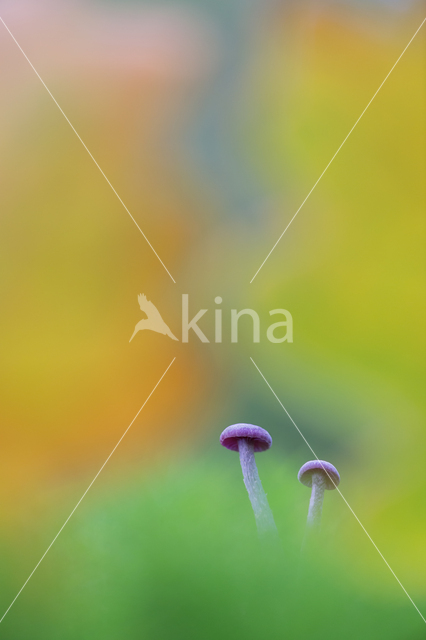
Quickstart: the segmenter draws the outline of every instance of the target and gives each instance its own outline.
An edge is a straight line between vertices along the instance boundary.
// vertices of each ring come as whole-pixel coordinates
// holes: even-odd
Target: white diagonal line
[[[71,518],[89,491],[116,450],[139,415],[144,407],[147,403],[172,365],[176,358],[176,356],[168,366],[131,422],[124,432],[115,446],[95,476],[75,506],[65,521],[40,559],[15,597],[1,618],[0,623],[1,623],[26,586],[33,575]]]
[[[123,207],[130,217],[159,261],[174,283],[176,282],[156,251],[129,210],[98,163],[65,113],[55,98],[30,60],[10,30],[0,15],[0,20],[27,61],[42,84],[52,99],[67,122],[102,175]]]
[[[250,356],[250,359],[257,370],[284,411],[314,456],[320,463],[326,473],[335,486],[336,489],[357,521],[392,574],[412,604],[424,622],[426,623],[426,619],[418,608],[409,594],[373,540],[341,492],[322,464],[315,452],[297,425],[294,421],[285,407],[257,365]]]
[[[412,42],[426,21],[426,17],[420,25],[392,67],[358,118],[354,124],[321,174],[285,228],[260,266],[251,280],[250,283],[251,284],[270,256],[298,214],[318,184],[336,157],[371,104],[381,89]]]

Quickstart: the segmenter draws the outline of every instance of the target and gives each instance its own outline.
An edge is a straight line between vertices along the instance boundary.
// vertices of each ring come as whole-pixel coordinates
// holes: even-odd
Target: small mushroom
[[[308,462],[303,465],[298,472],[298,480],[304,485],[312,488],[307,521],[308,528],[319,528],[321,520],[322,506],[325,490],[334,490],[340,482],[340,477],[336,468],[328,462],[316,459]]]
[[[254,453],[264,451],[270,448],[272,444],[272,439],[269,433],[264,429],[258,426],[243,423],[239,423],[228,427],[223,431],[220,437],[220,443],[225,447],[233,451],[239,452],[244,481],[251,502],[255,517],[259,535],[269,532],[277,533],[273,515],[268,503],[267,498],[261,483],[256,465]]]

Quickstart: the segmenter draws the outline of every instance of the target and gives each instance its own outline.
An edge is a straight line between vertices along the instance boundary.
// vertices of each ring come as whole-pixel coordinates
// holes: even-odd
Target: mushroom
[[[298,472],[298,480],[304,485],[312,488],[307,521],[307,525],[311,528],[319,528],[321,520],[322,506],[324,495],[324,490],[335,490],[340,482],[340,477],[336,468],[328,462],[316,459],[308,462],[303,465]]]
[[[222,433],[220,437],[220,443],[229,450],[239,452],[244,481],[251,503],[255,516],[257,528],[260,535],[270,532],[277,533],[273,515],[268,503],[267,498],[261,483],[256,465],[254,453],[264,451],[270,448],[272,444],[272,439],[269,433],[261,427],[250,424],[240,423],[227,427]]]

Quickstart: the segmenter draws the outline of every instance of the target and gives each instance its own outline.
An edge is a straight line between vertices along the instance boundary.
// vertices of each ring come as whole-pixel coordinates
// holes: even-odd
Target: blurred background
[[[297,470],[313,455],[252,364],[252,357],[318,456],[333,463],[341,473],[341,491],[424,616],[426,611],[425,568],[425,251],[426,87],[425,28],[419,33],[308,201],[252,284],[250,280],[423,19],[424,4],[400,0],[342,1],[219,0],[143,1],[0,0],[0,14],[175,279],[169,277],[5,29],[0,22],[0,230],[1,282],[0,617],[4,612],[173,358],[177,359],[0,627],[0,639],[226,638],[386,638],[410,640],[423,638],[425,624],[337,492],[325,495],[321,541],[309,563],[299,555],[310,492],[297,482]],[[218,446],[220,431],[233,422],[250,422],[266,428],[275,440],[271,450],[258,456],[259,471],[282,538],[282,554],[261,553],[237,455]],[[191,317],[201,308],[210,310],[199,323],[212,342],[203,345],[194,334],[187,345],[152,332],[140,332],[129,345],[129,338],[142,315],[136,297],[141,292],[154,302],[173,332],[180,338],[182,292],[189,295]],[[288,308],[294,320],[294,343],[271,344],[266,338],[270,309]],[[238,344],[230,344],[230,308],[257,310],[261,319],[261,343],[253,345],[250,324],[242,319]],[[223,297],[224,343],[213,343],[215,296]]]

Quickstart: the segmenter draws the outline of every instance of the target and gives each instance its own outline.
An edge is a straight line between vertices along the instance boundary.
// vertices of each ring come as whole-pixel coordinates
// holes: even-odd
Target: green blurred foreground
[[[129,473],[126,483],[111,482],[109,473],[94,486],[0,626],[0,638],[46,640],[140,639],[160,640],[237,638],[252,639],[298,638],[413,639],[424,637],[424,623],[366,537],[337,492],[326,492],[321,542],[314,558],[301,559],[300,550],[310,491],[296,481],[297,466],[269,453],[258,457],[259,470],[281,535],[283,550],[260,550],[253,517],[243,483],[237,455],[223,453],[208,457],[145,477]],[[1,605],[4,611],[59,528],[58,513],[67,515],[62,488],[48,525],[33,525],[19,560],[19,565],[3,567]],[[3,541],[3,556],[17,558],[17,541]],[[424,612],[425,602],[418,601],[418,594],[411,594]],[[359,548],[359,555],[347,550]],[[344,475],[341,488],[344,493]]]

